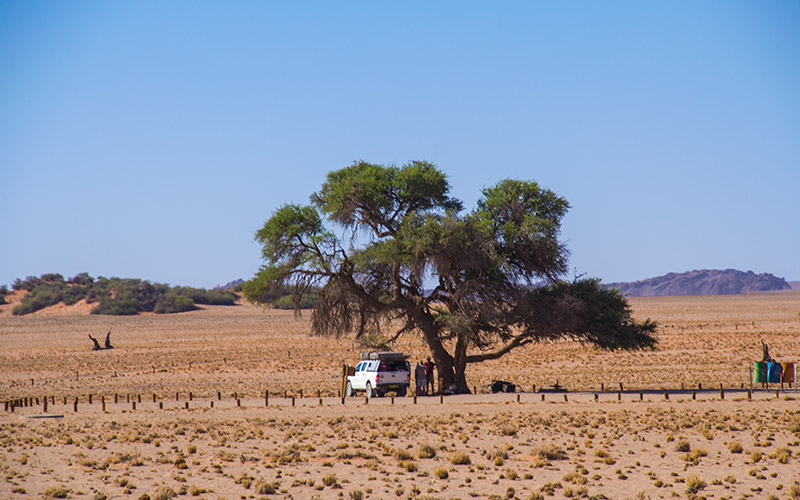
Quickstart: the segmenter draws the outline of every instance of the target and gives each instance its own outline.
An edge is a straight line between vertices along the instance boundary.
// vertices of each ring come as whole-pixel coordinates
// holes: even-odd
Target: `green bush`
[[[88,287],[86,286],[76,285],[78,286],[69,286],[64,290],[62,299],[65,305],[73,305],[82,299],[86,298],[88,291]]]
[[[64,291],[66,287],[63,283],[59,284],[55,284],[39,283],[23,298],[21,303],[13,308],[12,313],[15,315],[25,315],[59,303],[62,299]]]
[[[208,290],[189,287],[175,287],[173,290],[175,294],[191,298],[196,304],[211,305],[234,305],[237,298],[236,294],[231,292],[216,290]]]
[[[139,313],[139,303],[132,298],[122,299],[112,299],[110,298],[106,300],[101,300],[99,304],[90,311],[91,314],[108,315],[135,315]]]
[[[24,315],[61,302],[67,305],[72,305],[85,298],[88,303],[98,303],[91,311],[92,314],[117,315],[133,315],[143,312],[170,313],[187,311],[197,309],[196,304],[221,305],[234,305],[237,298],[236,294],[226,291],[200,289],[189,287],[171,287],[167,285],[135,279],[111,278],[98,277],[96,280],[86,273],[81,273],[65,281],[62,275],[53,273],[35,277],[29,276],[25,280],[17,279],[13,285],[14,289],[28,291],[21,303],[12,310],[14,315]],[[0,304],[6,302],[4,296],[9,293],[6,286],[0,289]]]
[[[174,292],[170,292],[157,301],[154,308],[154,312],[158,314],[173,313],[189,311],[197,309],[193,300],[189,297],[178,295]]]

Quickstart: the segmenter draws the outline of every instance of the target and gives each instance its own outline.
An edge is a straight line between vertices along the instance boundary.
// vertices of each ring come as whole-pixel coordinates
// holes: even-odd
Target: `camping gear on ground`
[[[515,384],[508,382],[504,381],[494,380],[491,384],[491,389],[493,393],[504,392],[508,393],[512,393],[516,392],[516,388]]]

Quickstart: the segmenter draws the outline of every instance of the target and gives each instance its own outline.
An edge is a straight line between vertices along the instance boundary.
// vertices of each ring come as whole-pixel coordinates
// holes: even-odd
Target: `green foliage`
[[[13,308],[12,313],[15,315],[25,315],[61,302],[66,285],[62,283],[54,282],[49,283],[41,282],[25,295],[21,303]]]
[[[614,290],[605,290],[596,279],[579,279],[567,283],[561,278],[567,271],[568,251],[559,240],[560,224],[570,205],[565,199],[531,181],[505,180],[485,189],[473,212],[462,213],[462,202],[450,197],[447,177],[431,163],[415,161],[399,167],[360,162],[329,173],[319,192],[311,195],[312,206],[286,205],[280,207],[256,234],[265,262],[254,278],[242,285],[245,297],[256,303],[287,304],[286,291],[290,290],[295,308],[308,290],[318,290],[312,314],[312,332],[322,335],[343,335],[354,331],[358,339],[387,339],[381,332],[398,319],[402,327],[385,344],[407,332],[421,332],[430,347],[439,371],[440,384],[454,385],[459,393],[468,391],[464,374],[467,364],[501,357],[509,351],[532,342],[570,338],[609,349],[653,347],[655,322],[635,322],[625,298]],[[348,241],[339,241],[338,233],[354,236]],[[431,282],[436,287],[428,294],[423,288]],[[333,227],[329,230],[322,221],[324,215]]]
[[[210,305],[225,305],[230,306],[234,305],[237,298],[236,294],[232,292],[217,290],[209,290],[190,287],[174,287],[173,293],[180,296],[190,298],[195,304]]]
[[[175,313],[189,311],[196,309],[195,302],[188,296],[179,295],[173,291],[159,298],[154,307],[154,312],[158,314],[171,313]]]
[[[91,314],[114,315],[134,315],[143,312],[170,313],[187,311],[197,309],[196,304],[221,305],[235,305],[236,296],[234,293],[215,290],[207,290],[188,287],[175,287],[136,279],[108,278],[100,277],[96,280],[86,273],[82,273],[66,281],[61,274],[47,274],[40,277],[29,277],[24,280],[19,279],[14,282],[14,289],[28,291],[21,303],[12,310],[14,315],[24,315],[61,302],[67,305],[73,305],[83,299],[97,305],[91,310]]]

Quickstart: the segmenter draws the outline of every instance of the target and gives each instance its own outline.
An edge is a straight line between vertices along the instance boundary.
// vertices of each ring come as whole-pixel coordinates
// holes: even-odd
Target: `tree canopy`
[[[570,207],[565,199],[531,181],[506,179],[484,189],[475,209],[466,212],[461,201],[450,196],[448,179],[433,163],[415,160],[402,166],[383,166],[362,161],[329,173],[320,191],[311,195],[309,205],[287,204],[277,209],[255,236],[262,245],[265,264],[242,288],[247,299],[268,303],[289,287],[298,303],[308,289],[318,294],[311,316],[312,334],[341,336],[353,332],[360,338],[381,334],[398,324],[389,341],[405,334],[422,334],[437,365],[440,388],[452,388],[461,393],[468,392],[465,376],[467,364],[498,358],[528,343],[568,338],[609,349],[634,349],[655,346],[655,322],[635,322],[626,299],[617,291],[603,288],[597,279],[576,278],[565,282],[569,252],[559,240],[561,222]]]

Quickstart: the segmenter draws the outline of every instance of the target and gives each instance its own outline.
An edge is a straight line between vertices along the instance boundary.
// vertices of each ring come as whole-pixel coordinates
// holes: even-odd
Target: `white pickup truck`
[[[348,375],[346,385],[346,396],[351,397],[357,391],[364,391],[367,398],[383,396],[386,392],[393,391],[400,397],[405,396],[410,382],[410,365],[407,360],[408,356],[398,352],[378,351],[361,353],[362,359]]]

